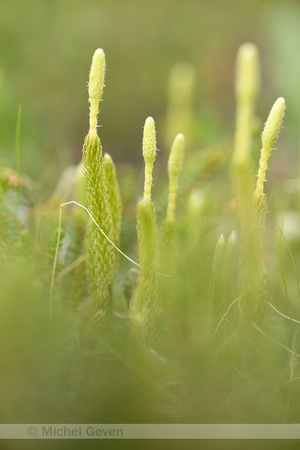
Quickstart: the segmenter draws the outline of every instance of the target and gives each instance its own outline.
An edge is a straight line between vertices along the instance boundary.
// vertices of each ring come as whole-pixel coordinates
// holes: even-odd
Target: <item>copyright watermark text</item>
[[[40,431],[43,438],[105,438],[122,438],[124,434],[122,428],[113,427],[109,426],[91,425],[61,425],[63,426],[55,425],[42,425]],[[37,429],[32,426],[28,428],[28,433],[32,433]],[[38,435],[36,433],[34,436]]]
[[[0,439],[100,439],[211,439],[300,439],[300,424],[0,424]]]

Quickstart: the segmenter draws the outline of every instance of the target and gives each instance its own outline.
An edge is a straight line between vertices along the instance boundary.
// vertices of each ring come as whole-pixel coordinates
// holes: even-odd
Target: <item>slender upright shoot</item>
[[[169,186],[169,196],[167,212],[167,222],[174,222],[175,218],[176,201],[177,197],[178,183],[178,179],[182,168],[182,164],[184,155],[185,139],[183,134],[178,134],[175,138],[172,146],[169,158],[168,164]]]
[[[157,292],[157,280],[158,248],[155,210],[151,198],[152,172],[156,153],[156,134],[154,120],[149,116],[145,122],[143,138],[143,155],[145,163],[145,173],[144,194],[143,199],[138,203],[137,224],[137,232],[139,248],[139,263],[140,265],[138,281],[131,303],[131,308],[133,323],[133,334],[142,347],[153,347],[157,341],[159,332],[158,319]]]
[[[112,216],[107,197],[103,165],[102,148],[101,142],[97,134],[97,117],[104,84],[105,62],[105,56],[102,49],[97,49],[94,54],[91,67],[89,81],[90,123],[90,127],[89,132],[85,139],[82,160],[86,191],[86,199],[88,209],[95,221],[108,237],[111,239],[114,233],[113,229]],[[115,255],[112,246],[100,231],[93,221],[90,221],[86,237],[87,269],[87,278],[89,291],[95,311],[101,311],[105,312],[109,309],[110,301],[111,286],[114,273],[114,265]]]

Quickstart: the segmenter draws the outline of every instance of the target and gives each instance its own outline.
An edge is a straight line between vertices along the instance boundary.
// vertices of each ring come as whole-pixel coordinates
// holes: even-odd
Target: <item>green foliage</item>
[[[105,184],[107,194],[108,206],[111,212],[112,218],[112,228],[113,232],[112,239],[114,243],[118,246],[120,241],[120,236],[122,205],[121,196],[116,173],[116,169],[113,161],[110,155],[105,154],[103,160],[103,164]]]
[[[112,214],[108,204],[107,195],[103,173],[103,167],[102,150],[100,140],[97,135],[88,135],[85,140],[83,151],[83,170],[85,178],[87,206],[94,219],[98,223],[105,234],[110,238],[114,238],[113,229]],[[87,234],[87,241],[86,245],[87,257],[88,277],[89,291],[92,296],[95,310],[102,310],[107,311],[109,307],[110,290],[113,276],[114,259],[115,257],[113,248],[94,222],[90,222]]]
[[[267,161],[279,130],[284,109],[284,99],[277,100],[268,119],[262,138],[263,146],[260,163],[249,154],[254,124],[254,108],[258,87],[257,64],[249,70],[249,64],[257,59],[257,49],[248,43],[241,51],[246,51],[246,64],[239,55],[237,85],[237,124],[233,155],[229,144],[213,142],[206,149],[190,148],[183,162],[185,138],[178,128],[170,154],[168,166],[169,182],[160,169],[161,185],[152,194],[153,170],[156,153],[156,132],[153,117],[145,119],[142,154],[145,162],[144,196],[138,203],[138,175],[134,169],[117,170],[110,155],[102,155],[102,145],[97,133],[97,117],[104,81],[105,60],[103,51],[98,49],[94,55],[89,82],[90,108],[90,130],[84,141],[81,167],[71,168],[50,199],[43,203],[37,201],[29,188],[27,195],[32,202],[22,202],[25,190],[23,174],[1,171],[0,224],[0,279],[2,296],[0,301],[1,395],[0,420],[32,422],[86,421],[91,423],[162,422],[245,422],[300,421],[297,405],[300,399],[298,364],[299,357],[298,330],[298,293],[291,299],[288,312],[286,302],[282,300],[294,284],[300,240],[288,245],[289,237],[283,234],[292,262],[291,268],[279,260],[280,270],[273,250],[276,245],[275,207],[266,234],[267,198],[263,190]],[[86,207],[86,211],[75,205],[63,209],[63,232],[57,226],[59,206],[71,198]],[[256,189],[253,175],[255,167],[259,167]],[[14,382],[17,387],[15,397],[12,391]],[[17,377],[23,373],[23,384]],[[16,201],[20,187],[20,203]],[[192,108],[188,97],[186,107]]]
[[[141,266],[137,284],[130,306],[134,331],[137,335],[136,339],[140,340],[141,346],[146,345],[146,347],[154,348],[158,337],[160,325],[158,322],[160,313],[160,306],[158,300],[158,282],[157,278],[158,260],[158,249],[155,210],[152,203],[142,199],[138,206],[137,223],[137,232],[139,248],[139,263]]]

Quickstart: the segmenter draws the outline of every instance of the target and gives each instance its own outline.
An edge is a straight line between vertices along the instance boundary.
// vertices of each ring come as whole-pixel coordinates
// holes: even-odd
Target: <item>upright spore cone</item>
[[[156,134],[155,125],[154,121],[152,117],[148,117],[145,122],[143,136],[143,156],[145,164],[145,173],[144,196],[144,200],[150,202],[151,200],[151,193],[152,179],[153,165],[155,160],[156,154]]]
[[[265,125],[262,135],[262,146],[257,183],[255,195],[257,196],[263,193],[263,188],[265,177],[268,159],[271,151],[273,147],[278,136],[282,121],[285,109],[285,99],[281,97],[276,100],[271,110]]]
[[[99,104],[101,99],[104,85],[105,67],[105,55],[102,49],[97,49],[94,53],[91,66],[89,80],[89,91],[90,113],[90,127],[89,134],[96,134],[97,122],[97,116],[99,108]]]
[[[236,67],[236,79],[235,90],[236,96],[240,103],[245,102],[249,102],[254,103],[256,99],[259,90],[260,82],[260,76],[259,63],[258,52],[257,48],[254,44],[250,43],[245,43],[240,46],[237,56]]]

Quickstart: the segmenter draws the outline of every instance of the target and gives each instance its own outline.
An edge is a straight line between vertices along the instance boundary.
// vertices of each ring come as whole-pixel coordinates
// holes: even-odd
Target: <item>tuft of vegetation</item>
[[[151,116],[145,120],[142,149],[145,165],[143,198],[137,198],[132,184],[138,184],[139,173],[133,170],[119,170],[115,167],[112,156],[103,153],[97,129],[99,105],[104,85],[105,55],[101,48],[94,53],[89,79],[90,129],[84,141],[81,166],[68,168],[63,174],[55,192],[47,201],[40,202],[37,194],[38,182],[28,179],[19,169],[19,143],[17,147],[17,171],[6,168],[1,169],[0,222],[0,389],[1,393],[0,418],[1,422],[92,423],[179,423],[245,422],[254,423],[299,422],[299,360],[300,356],[299,331],[300,318],[297,261],[299,254],[299,233],[293,241],[285,231],[288,227],[278,230],[277,221],[282,212],[273,197],[267,200],[264,187],[268,160],[282,124],[286,101],[280,97],[275,101],[262,132],[261,145],[257,133],[256,105],[260,86],[258,49],[247,42],[238,51],[236,78],[236,128],[234,138],[228,142],[213,142],[204,149],[193,134],[196,120],[193,116],[191,97],[196,78],[195,68],[183,64],[176,66],[170,79],[169,102],[165,140],[171,147],[167,169],[163,164],[159,174],[159,189],[153,189],[153,169],[157,151],[155,123]],[[260,161],[256,160],[253,149],[262,147]],[[17,129],[19,140],[20,116]]]

